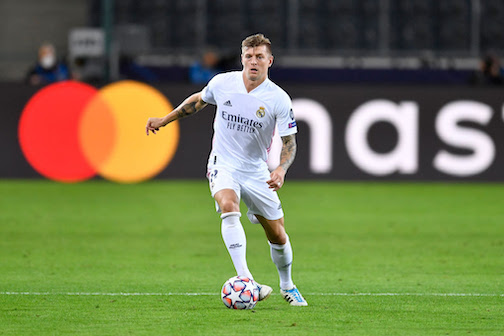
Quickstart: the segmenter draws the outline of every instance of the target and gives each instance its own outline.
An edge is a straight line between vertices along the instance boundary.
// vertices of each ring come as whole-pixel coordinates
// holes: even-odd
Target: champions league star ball
[[[221,292],[221,297],[223,302],[225,306],[231,309],[250,309],[254,308],[258,300],[259,296],[259,289],[256,284],[253,280],[246,277],[236,276],[226,281],[223,286]]]

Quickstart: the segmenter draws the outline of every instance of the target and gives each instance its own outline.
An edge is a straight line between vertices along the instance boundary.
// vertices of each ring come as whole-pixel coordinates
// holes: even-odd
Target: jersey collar
[[[269,77],[265,77],[267,78],[258,86],[249,92],[248,92],[244,82],[243,75],[244,77],[243,69],[240,73],[240,80],[242,88],[245,93],[250,94],[262,87],[266,85],[270,81]]]

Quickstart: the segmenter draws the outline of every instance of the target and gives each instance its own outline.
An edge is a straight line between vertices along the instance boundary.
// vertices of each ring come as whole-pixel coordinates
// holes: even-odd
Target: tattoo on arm
[[[196,113],[202,109],[208,104],[201,99],[197,101],[189,102],[183,105],[179,108],[176,111],[177,119],[183,118],[192,114]]]
[[[293,162],[296,154],[297,148],[296,140],[294,134],[282,137],[283,146],[282,147],[280,158],[280,165],[286,172]]]
[[[197,112],[196,107],[195,109],[196,103],[197,102],[192,102],[182,106],[177,112],[178,119],[179,118],[183,118],[187,116],[196,112]]]

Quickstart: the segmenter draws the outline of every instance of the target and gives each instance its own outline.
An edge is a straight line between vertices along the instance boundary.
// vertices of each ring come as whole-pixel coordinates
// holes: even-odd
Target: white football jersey
[[[206,102],[217,106],[214,122],[214,134],[212,148],[209,161],[215,164],[221,164],[242,170],[268,169],[266,163],[269,149],[271,145],[276,123],[280,137],[297,133],[297,127],[292,108],[292,101],[286,92],[270,80],[268,78],[256,88],[250,92],[246,90],[241,71],[234,71],[215,75],[202,91],[202,99]]]

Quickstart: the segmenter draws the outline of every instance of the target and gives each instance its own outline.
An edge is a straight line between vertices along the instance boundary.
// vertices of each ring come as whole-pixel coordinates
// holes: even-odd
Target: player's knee
[[[270,233],[268,236],[270,242],[274,244],[276,244],[283,245],[287,243],[288,239],[288,235],[287,235],[283,225],[275,225],[277,226],[272,226],[271,229]]]
[[[287,235],[284,230],[281,232],[274,232],[269,239],[270,243],[275,244],[282,245],[286,244],[288,240]]]
[[[222,213],[233,212],[238,212],[240,211],[239,204],[238,204],[232,200],[228,200],[222,200],[219,205],[221,209]]]

